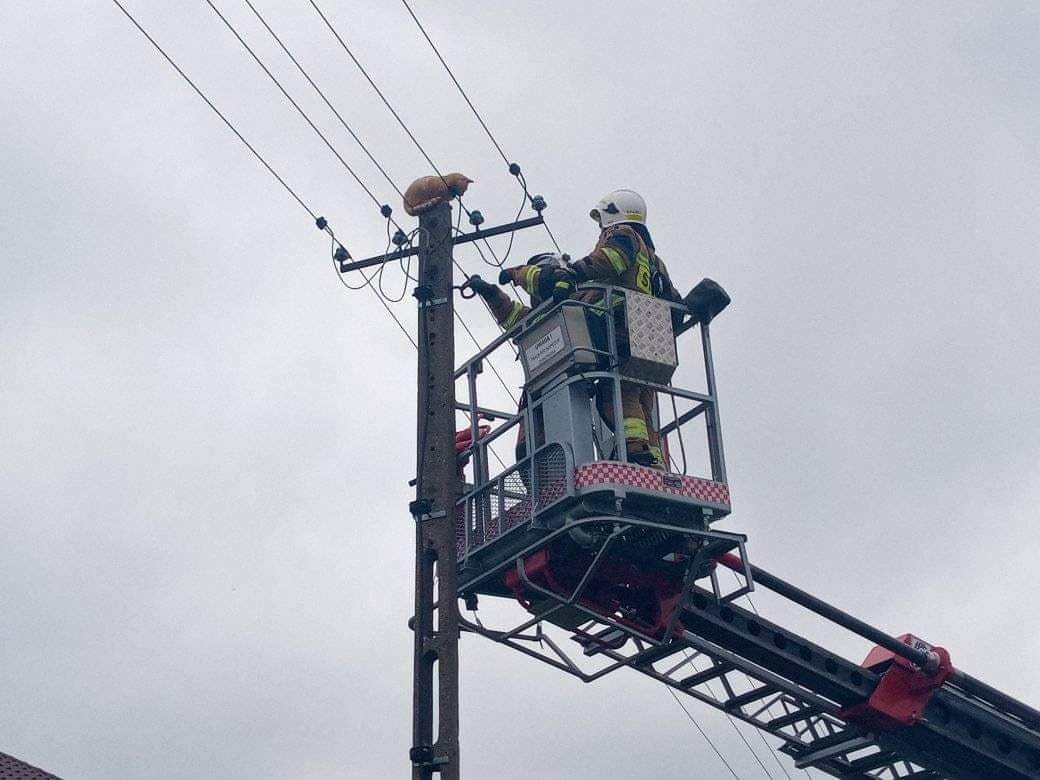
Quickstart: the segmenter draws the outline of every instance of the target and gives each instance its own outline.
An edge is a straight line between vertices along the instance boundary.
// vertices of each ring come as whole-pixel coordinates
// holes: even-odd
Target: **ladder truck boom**
[[[590,331],[591,306],[575,299],[544,306],[458,368],[454,378],[467,382],[468,398],[455,404],[472,422],[457,459],[465,485],[456,507],[457,591],[471,609],[485,597],[512,608],[514,616],[503,625],[459,617],[462,630],[491,639],[589,683],[626,667],[749,724],[774,738],[795,766],[845,778],[1040,779],[1040,711],[953,667],[949,652],[909,634],[893,637],[749,562],[745,536],[716,527],[730,512],[708,318],[681,320],[683,306],[601,284],[607,334]],[[667,438],[694,421],[704,422],[706,475],[663,472],[624,460],[624,441],[597,412],[596,398],[606,386],[618,400],[621,381],[639,384],[688,408],[658,430]],[[858,664],[738,604],[756,588],[764,588],[877,645]],[[525,372],[526,404],[514,413],[480,404],[478,379],[485,359],[510,339],[518,345]],[[685,390],[670,383],[677,353],[640,339],[666,340],[698,327],[706,390]],[[522,427],[529,446],[523,457],[497,474],[490,473],[489,447]],[[492,432],[477,427],[477,419],[499,423]],[[733,571],[733,587],[720,575],[725,568]],[[625,370],[636,361],[640,372]]]

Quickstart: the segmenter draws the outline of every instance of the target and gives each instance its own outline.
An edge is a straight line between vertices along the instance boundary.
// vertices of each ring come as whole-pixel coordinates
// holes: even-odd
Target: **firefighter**
[[[664,264],[657,255],[654,243],[645,223],[647,211],[644,199],[633,190],[619,189],[608,194],[589,212],[600,228],[599,238],[592,252],[570,265],[576,283],[598,281],[637,291],[674,302],[683,300],[672,283]],[[623,381],[621,386],[623,427],[629,461],[667,471],[659,433],[654,424],[655,393],[646,387]],[[613,424],[613,404],[608,390],[599,394],[599,409],[608,424]]]
[[[499,276],[499,284],[511,283],[524,289],[530,296],[531,305],[527,306],[510,298],[499,286],[485,281],[478,276],[469,277],[468,286],[485,301],[502,330],[510,330],[533,310],[550,298],[556,301],[563,301],[575,291],[574,273],[569,269],[565,256],[547,252],[531,256],[526,265],[502,270]],[[527,456],[525,429],[520,426],[516,447],[516,456],[518,463]],[[524,408],[527,399],[521,396],[520,409]]]

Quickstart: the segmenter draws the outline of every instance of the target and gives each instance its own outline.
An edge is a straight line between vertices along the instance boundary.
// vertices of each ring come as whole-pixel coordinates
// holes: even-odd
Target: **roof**
[[[0,780],[62,780],[56,776],[4,753],[0,752]]]

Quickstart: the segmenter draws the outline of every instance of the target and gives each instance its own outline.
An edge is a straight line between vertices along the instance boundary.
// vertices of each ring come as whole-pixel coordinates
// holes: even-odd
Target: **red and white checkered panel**
[[[575,473],[575,487],[580,490],[613,485],[638,488],[677,495],[722,505],[729,506],[730,498],[728,486],[724,483],[688,476],[666,473],[635,464],[612,461],[599,461],[580,466]]]

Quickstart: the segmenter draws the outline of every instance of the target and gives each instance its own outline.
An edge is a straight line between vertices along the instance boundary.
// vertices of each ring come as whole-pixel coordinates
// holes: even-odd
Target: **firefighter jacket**
[[[650,235],[644,226],[623,223],[610,226],[602,230],[595,248],[585,257],[571,264],[579,282],[596,281],[612,284],[674,302],[680,301],[681,297],[674,287],[664,263],[657,255]]]
[[[509,330],[524,318],[532,309],[518,301],[512,299],[499,287],[495,287],[493,293],[483,296],[498,324],[503,330]],[[513,269],[519,272],[523,268]]]

